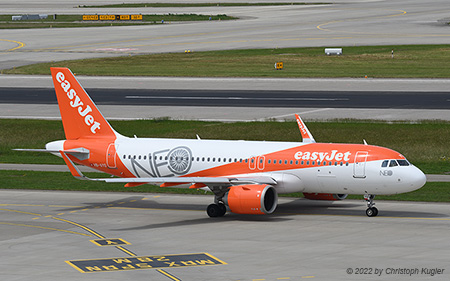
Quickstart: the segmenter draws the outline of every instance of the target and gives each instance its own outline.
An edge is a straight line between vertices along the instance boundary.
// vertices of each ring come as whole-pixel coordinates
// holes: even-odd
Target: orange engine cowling
[[[261,185],[254,184],[250,185],[245,185],[231,186],[229,191],[226,194],[223,199],[225,204],[230,208],[231,212],[235,213],[244,214],[270,214],[276,209],[278,196],[276,191],[273,186],[267,185]]]
[[[314,200],[323,200],[330,201],[343,200],[349,195],[347,194],[339,194],[321,193],[303,193],[305,198],[307,199]]]

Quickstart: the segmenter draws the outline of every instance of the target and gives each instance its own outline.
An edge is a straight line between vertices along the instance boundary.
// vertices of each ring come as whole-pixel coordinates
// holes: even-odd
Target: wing
[[[109,183],[125,183],[127,187],[135,186],[143,184],[157,184],[165,187],[191,183],[190,188],[201,188],[206,186],[215,185],[226,186],[248,184],[265,184],[274,185],[278,183],[271,177],[266,176],[250,177],[166,177],[144,178],[100,178],[94,179],[86,177],[74,164],[70,158],[67,155],[65,151],[59,151],[59,152],[64,160],[73,176],[79,179],[95,181],[101,181]]]

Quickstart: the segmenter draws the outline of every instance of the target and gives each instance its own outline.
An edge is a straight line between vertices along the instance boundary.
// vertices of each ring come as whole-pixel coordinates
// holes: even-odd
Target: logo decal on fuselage
[[[165,149],[152,152],[148,154],[148,157],[144,163],[139,159],[131,158],[131,164],[134,172],[137,177],[169,177],[178,176],[186,174],[190,171],[192,164],[192,153],[191,149],[185,146],[180,146],[172,149]]]

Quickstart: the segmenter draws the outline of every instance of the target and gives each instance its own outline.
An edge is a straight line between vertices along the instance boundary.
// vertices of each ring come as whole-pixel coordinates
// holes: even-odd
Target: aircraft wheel
[[[226,206],[224,204],[220,203],[218,204],[220,211],[219,216],[221,217],[225,215],[227,211]]]
[[[209,217],[219,217],[221,213],[221,209],[219,205],[217,204],[210,204],[207,208],[207,213]]]
[[[372,208],[368,208],[366,211],[366,215],[369,217],[374,217],[378,215],[378,209],[375,207],[370,207]]]
[[[377,216],[378,214],[378,209],[376,207],[372,207],[374,213],[373,216]]]

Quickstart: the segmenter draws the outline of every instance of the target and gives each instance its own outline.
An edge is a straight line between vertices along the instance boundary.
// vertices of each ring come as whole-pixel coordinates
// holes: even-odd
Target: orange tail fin
[[[73,74],[68,68],[51,68],[52,77],[58,102],[65,133],[66,139],[71,140],[88,137],[117,137],[116,133],[100,112],[95,104]]]

